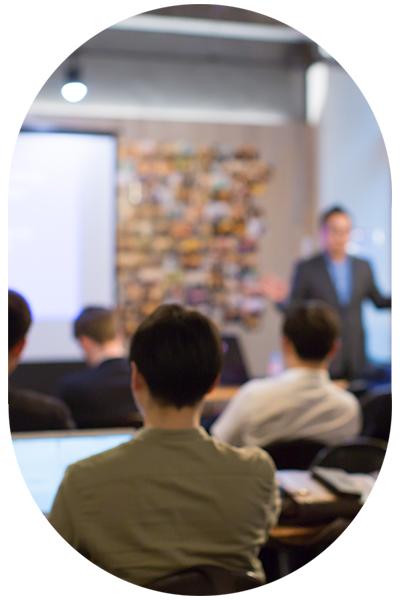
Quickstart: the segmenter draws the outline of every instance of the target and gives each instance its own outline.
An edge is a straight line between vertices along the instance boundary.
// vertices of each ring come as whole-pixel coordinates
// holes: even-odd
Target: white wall
[[[334,204],[340,204],[347,208],[353,217],[355,229],[352,246],[355,254],[370,261],[374,272],[377,284],[382,293],[389,295],[391,288],[391,185],[389,165],[384,142],[377,122],[364,96],[349,75],[339,67],[328,67],[328,87],[326,100],[316,134],[318,169],[317,195],[320,211]],[[378,310],[367,300],[364,312],[367,337],[367,352],[370,358],[379,362],[389,361],[391,356],[390,341],[391,315],[389,310]]]

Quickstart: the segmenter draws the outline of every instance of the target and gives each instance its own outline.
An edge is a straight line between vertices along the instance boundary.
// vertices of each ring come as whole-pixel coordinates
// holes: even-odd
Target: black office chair
[[[360,402],[363,415],[363,426],[361,435],[367,437],[388,441],[390,432],[392,413],[392,397],[391,384],[386,384],[375,387],[360,398]]]
[[[210,565],[199,565],[159,579],[145,587],[150,590],[179,595],[202,596],[229,594],[248,590],[264,585],[250,572],[232,570]]]
[[[349,440],[337,446],[322,449],[317,455],[310,466],[319,466],[336,468],[340,468],[350,473],[371,473],[380,470],[384,459],[387,447],[387,443],[381,440],[360,437]]]
[[[270,454],[274,461],[278,470],[289,469],[307,470],[315,457],[320,450],[327,445],[313,440],[301,439],[294,440],[278,441],[264,447],[264,449]]]
[[[350,524],[351,520],[339,517],[330,523],[314,529],[316,531],[308,536],[300,535],[296,536],[294,531],[292,537],[278,538],[274,538],[272,534],[268,540],[267,544],[262,548],[259,556],[266,574],[268,584],[289,574],[300,568],[318,556],[336,540]]]
[[[359,399],[365,394],[366,394],[368,390],[370,385],[367,379],[357,379],[349,382],[349,384],[347,390],[352,393]]]

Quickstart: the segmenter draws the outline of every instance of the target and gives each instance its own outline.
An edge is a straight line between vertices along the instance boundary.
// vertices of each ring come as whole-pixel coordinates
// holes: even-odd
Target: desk
[[[235,394],[239,388],[239,386],[218,386],[211,392],[205,396],[205,401],[208,402],[221,401],[228,402]]]
[[[315,558],[340,536],[350,523],[349,519],[337,518],[328,524],[315,526],[278,526],[271,530],[266,545],[262,547],[259,556],[267,576],[267,582],[271,582],[285,576],[303,566]]]
[[[325,523],[325,525],[309,526],[281,526],[279,525],[269,531],[269,537],[275,540],[283,542],[299,544],[310,540],[322,533],[327,526]]]
[[[211,392],[205,396],[205,400],[202,413],[202,417],[207,417],[216,416],[220,414],[230,400],[235,394],[239,388],[238,386],[219,386]]]

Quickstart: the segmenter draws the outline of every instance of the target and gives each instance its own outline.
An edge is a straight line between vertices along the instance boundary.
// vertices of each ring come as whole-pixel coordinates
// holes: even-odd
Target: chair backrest
[[[327,467],[340,468],[350,473],[371,473],[380,470],[386,453],[387,443],[383,441],[370,438],[357,438],[343,443],[339,446],[322,449],[315,458],[311,466],[322,466]]]
[[[361,435],[367,437],[375,438],[388,441],[390,432],[392,413],[392,399],[391,384],[385,385],[375,387],[360,398],[360,402],[363,415],[363,426]]]
[[[289,469],[307,470],[315,457],[320,450],[325,447],[325,444],[313,440],[301,439],[294,440],[278,441],[264,447],[264,449],[270,454],[274,461],[278,470]]]
[[[370,386],[368,380],[364,379],[356,379],[358,380],[353,380],[349,382],[347,389],[348,391],[352,393],[359,399],[365,394],[367,393]]]
[[[232,570],[220,567],[209,565],[199,565],[159,579],[145,587],[154,591],[182,595],[204,596],[209,595],[219,595],[239,592],[248,590],[263,585],[251,572]]]

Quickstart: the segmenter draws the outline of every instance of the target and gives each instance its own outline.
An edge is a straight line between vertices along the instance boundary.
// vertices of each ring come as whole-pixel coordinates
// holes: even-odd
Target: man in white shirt
[[[357,397],[330,381],[328,366],[338,350],[340,328],[338,316],[328,305],[321,301],[309,301],[295,305],[289,310],[283,326],[282,347],[287,370],[277,377],[253,380],[243,385],[211,428],[211,433],[214,437],[237,446],[259,445],[266,446],[276,441],[299,439],[315,440],[328,444],[339,444],[344,439],[358,435],[361,429],[361,410]]]

